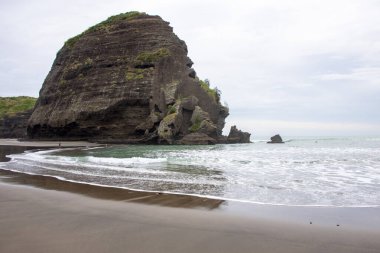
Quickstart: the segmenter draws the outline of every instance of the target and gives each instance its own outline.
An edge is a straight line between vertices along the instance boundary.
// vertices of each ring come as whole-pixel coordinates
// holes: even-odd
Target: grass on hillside
[[[32,97],[22,96],[18,97],[0,97],[0,119],[4,117],[5,116],[10,116],[16,114],[16,113],[25,111],[33,108],[37,99]]]

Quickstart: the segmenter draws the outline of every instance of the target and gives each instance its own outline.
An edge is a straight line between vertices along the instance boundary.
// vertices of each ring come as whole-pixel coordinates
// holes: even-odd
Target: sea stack
[[[130,143],[197,144],[213,144],[223,139],[222,130],[225,124],[225,119],[229,114],[228,108],[220,104],[220,91],[209,87],[209,83],[199,79],[192,67],[193,63],[189,57],[186,44],[173,33],[173,28],[160,17],[138,12],[129,12],[111,17],[67,41],[58,53],[52,67],[43,84],[33,113],[28,122],[28,136],[32,139],[64,139]]]
[[[284,143],[280,135],[278,134],[276,135],[271,137],[271,141],[267,142],[268,143],[273,144],[280,143]]]
[[[230,132],[227,138],[227,143],[233,144],[236,143],[251,143],[250,138],[250,136],[251,134],[247,132],[244,132],[236,128],[238,127],[235,126],[231,126]]]

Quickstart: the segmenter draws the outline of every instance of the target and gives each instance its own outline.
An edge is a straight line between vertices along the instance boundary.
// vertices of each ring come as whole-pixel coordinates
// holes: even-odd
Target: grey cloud
[[[155,1],[115,1],[85,0],[51,1],[45,0],[27,1],[0,1],[0,23],[3,31],[0,37],[0,96],[21,95],[31,95],[36,96],[57,52],[66,40],[111,15],[132,10],[138,10],[159,15],[169,21],[180,38],[186,41],[189,49],[189,55],[195,63],[194,67],[201,78],[209,78],[213,84],[222,90],[222,101],[227,100],[231,110],[230,125],[236,120],[247,122],[247,119],[280,120],[292,122],[312,121],[327,125],[334,121],[355,124],[379,124],[380,115],[375,108],[380,108],[379,90],[380,72],[380,24],[380,2],[366,0],[324,0],[246,1],[240,0],[232,1],[198,0],[184,3],[180,1],[171,0]],[[259,124],[256,126],[269,129],[273,126]],[[305,130],[300,132],[306,134],[311,130],[305,126]]]

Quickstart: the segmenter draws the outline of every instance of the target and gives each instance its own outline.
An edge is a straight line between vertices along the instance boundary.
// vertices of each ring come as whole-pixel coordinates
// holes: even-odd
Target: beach
[[[0,175],[0,252],[261,252],[265,253],[278,252],[380,252],[379,208],[314,208],[261,205],[183,195],[135,191],[62,181],[55,178],[38,175],[30,175],[9,171],[3,166]]]
[[[100,146],[100,144],[88,142],[86,141],[30,141],[28,140],[24,141],[20,141],[16,139],[0,139],[0,146],[13,146],[13,147],[17,146],[22,147],[40,147],[46,148],[67,147],[86,147]]]
[[[1,217],[0,252],[379,252],[380,246],[378,239],[379,234],[359,231],[304,225],[297,225],[287,222],[272,222],[268,220],[262,220],[247,216],[240,217],[233,214],[185,208],[176,208],[130,203],[123,201],[108,200],[92,198],[81,195],[51,190],[44,190],[28,186],[24,186],[1,183],[0,198],[2,203],[0,213]]]
[[[45,1],[4,1],[0,2],[2,28],[0,62],[0,253],[333,253],[380,253],[380,109],[380,32],[380,0],[316,1],[160,1]]]

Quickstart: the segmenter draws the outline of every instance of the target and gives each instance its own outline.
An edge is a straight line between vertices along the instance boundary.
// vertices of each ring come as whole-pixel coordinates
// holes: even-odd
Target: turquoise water
[[[380,138],[311,138],[285,138],[286,144],[267,144],[263,141],[257,140],[251,144],[200,146],[165,146],[127,145],[97,148],[30,152],[10,156],[11,162],[1,165],[9,169],[26,173],[53,176],[62,180],[145,191],[153,191],[205,196],[214,198],[266,204],[312,206],[380,206]]]

